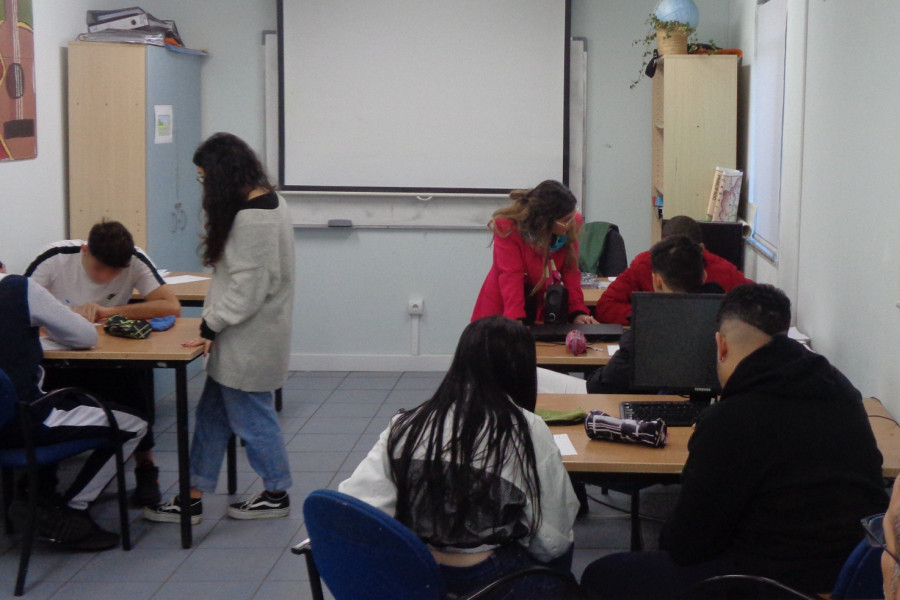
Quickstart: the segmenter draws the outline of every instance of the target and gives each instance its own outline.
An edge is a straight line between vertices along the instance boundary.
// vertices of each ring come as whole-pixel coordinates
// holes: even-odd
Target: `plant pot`
[[[687,54],[687,41],[688,35],[685,31],[674,30],[666,32],[666,29],[661,28],[657,30],[657,47],[660,55],[679,54]]]

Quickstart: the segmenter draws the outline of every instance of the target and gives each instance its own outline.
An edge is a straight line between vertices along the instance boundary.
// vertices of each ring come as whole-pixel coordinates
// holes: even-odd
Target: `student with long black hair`
[[[264,490],[226,509],[229,517],[239,519],[286,517],[291,510],[287,491],[292,482],[284,442],[274,408],[273,391],[283,386],[287,377],[293,300],[293,231],[284,201],[277,196],[256,156],[246,143],[230,133],[216,133],[200,145],[193,158],[203,190],[202,206],[206,214],[203,262],[215,269],[203,307],[200,337],[185,342],[184,346],[202,346],[208,357],[206,382],[196,412],[196,426],[191,448],[191,521],[198,524],[202,517],[202,493],[214,492],[227,445],[233,432],[245,441],[249,463],[262,479]],[[177,498],[143,513],[151,521],[179,522],[180,505]]]
[[[546,565],[568,573],[571,566],[573,536],[572,527],[579,506],[552,435],[544,422],[532,412],[536,404],[535,346],[530,332],[519,322],[495,315],[472,322],[463,332],[450,369],[433,397],[418,407],[396,416],[351,477],[340,484],[339,490],[363,500],[397,518],[429,546],[441,568],[449,593],[461,594],[488,583],[503,574],[529,566]],[[547,578],[532,578],[520,581],[509,599],[552,598],[562,591],[560,581]]]

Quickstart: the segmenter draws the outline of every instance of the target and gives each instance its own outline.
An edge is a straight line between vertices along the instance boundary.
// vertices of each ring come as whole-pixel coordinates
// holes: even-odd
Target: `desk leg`
[[[283,407],[282,388],[278,388],[274,393],[274,399],[275,408],[276,412],[281,412]]]
[[[179,480],[179,493],[181,505],[181,535],[182,547],[188,550],[192,545],[192,532],[190,518],[190,477],[188,427],[188,402],[186,364],[180,363],[175,367],[176,381],[176,426]]]
[[[237,484],[236,457],[236,437],[233,433],[229,440],[226,453],[227,457],[227,487],[229,496],[236,494]]]
[[[639,512],[640,504],[640,498],[641,486],[636,485],[632,488],[631,495],[631,552],[643,551],[642,531]]]

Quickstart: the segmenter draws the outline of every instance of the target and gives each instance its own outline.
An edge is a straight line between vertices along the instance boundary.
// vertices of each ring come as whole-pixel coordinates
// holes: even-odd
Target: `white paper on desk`
[[[205,277],[189,275],[181,275],[177,276],[163,277],[164,282],[171,285],[184,283],[188,283],[198,281],[208,280],[210,277]]]
[[[561,453],[562,456],[572,456],[577,455],[577,452],[568,435],[569,434],[554,434],[554,440]]]
[[[612,356],[619,351],[619,345],[617,344],[608,344],[607,347],[607,351],[610,357]]]
[[[63,350],[67,350],[72,349],[45,337],[41,337],[40,341],[43,351]]]

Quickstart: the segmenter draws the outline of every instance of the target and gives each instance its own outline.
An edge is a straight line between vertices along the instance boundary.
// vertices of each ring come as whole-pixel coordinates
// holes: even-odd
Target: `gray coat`
[[[250,392],[270,391],[282,387],[287,377],[289,360],[294,288],[293,283],[294,257],[293,230],[284,200],[277,196],[278,208],[271,209],[250,207],[240,210],[236,216],[222,255],[216,265],[202,313],[206,323],[216,334],[206,367],[208,375],[222,385]]]

